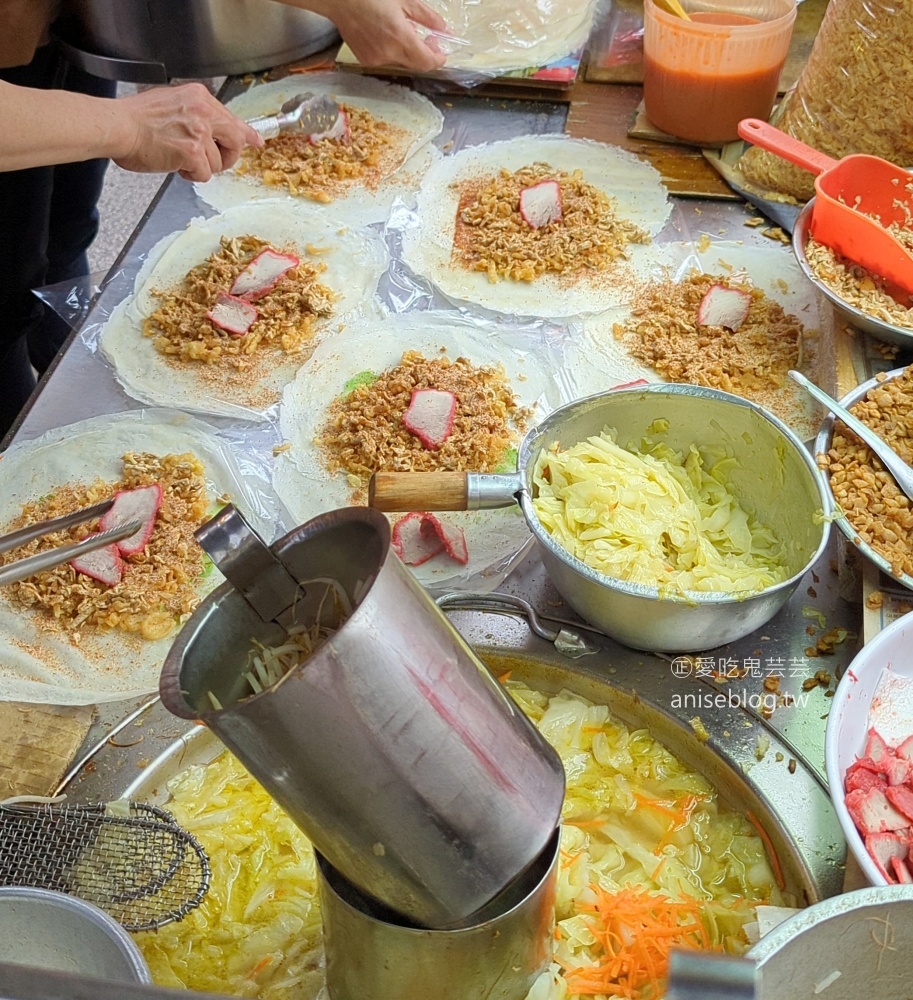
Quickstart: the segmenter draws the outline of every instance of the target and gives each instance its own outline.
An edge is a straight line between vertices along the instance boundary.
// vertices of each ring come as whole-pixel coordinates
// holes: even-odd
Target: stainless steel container
[[[71,56],[83,69],[100,77],[140,83],[159,83],[174,78],[214,77],[258,71],[290,62],[322,50],[339,39],[332,21],[307,11],[268,0],[66,0],[64,17],[59,33]]]
[[[550,960],[555,913],[555,899],[559,852],[559,835],[557,830],[539,858],[511,889],[497,914],[473,925],[453,930],[426,930],[407,927],[374,910],[369,901],[318,855],[317,860],[326,954],[327,988],[331,1000],[425,1000],[431,995],[437,1000],[522,1000]]]
[[[757,1000],[795,1000],[820,996],[829,1000],[856,1000],[860,997],[876,997],[880,1000],[906,1000],[910,996],[911,958],[913,951],[913,885],[902,885],[864,889],[827,899],[793,916],[766,935],[747,955],[757,963],[759,986]]]
[[[0,961],[37,967],[47,970],[74,973],[125,983],[151,983],[151,977],[141,953],[128,934],[116,921],[94,905],[65,894],[29,887],[1,887],[0,892]]]
[[[847,302],[816,275],[807,257],[806,249],[810,233],[810,226],[814,203],[812,198],[799,213],[792,233],[792,245],[798,263],[804,274],[832,304],[837,312],[847,323],[879,340],[905,348],[913,347],[913,329],[898,326],[870,315]]]
[[[881,572],[891,577],[913,591],[913,576],[903,573],[895,573],[890,562],[859,535],[847,516],[843,515],[835,520],[837,526],[846,538],[849,544],[878,567]],[[873,390],[889,381],[904,374],[906,368],[898,368],[884,374],[884,377],[875,377],[860,384],[844,396],[839,401],[844,408],[848,409],[860,402]],[[835,426],[840,420],[833,414],[828,413],[814,442],[814,455],[826,455],[831,449]],[[827,494],[828,510],[833,510],[836,505],[829,474],[824,473],[823,480]],[[858,588],[854,593],[854,599],[858,592]]]
[[[825,548],[830,527],[820,516],[828,506],[824,482],[811,454],[788,427],[761,407],[731,394],[695,386],[663,383],[615,390],[577,400],[558,409],[526,435],[520,447],[516,475],[392,473],[373,477],[371,504],[385,510],[480,509],[519,505],[538,544],[542,561],[559,592],[581,616],[623,644],[639,650],[689,652],[710,649],[743,637],[767,623],[784,605]],[[773,526],[787,543],[788,579],[750,596],[692,591],[678,595],[661,592],[658,587],[626,582],[594,571],[558,543],[540,523],[534,507],[534,470],[539,453],[555,445],[568,449],[607,428],[616,430],[621,443],[654,436],[685,455],[691,446],[728,448],[736,460],[727,483],[747,511],[756,515],[762,524]],[[669,425],[660,437],[651,427],[660,419]]]
[[[334,866],[361,889],[420,926],[445,928],[469,919],[536,860],[556,829],[564,794],[564,773],[559,757],[493,678],[392,551],[389,521],[375,510],[350,508],[320,516],[275,543],[270,549],[297,582],[333,579],[353,598],[354,612],[325,645],[273,687],[239,702],[247,683],[243,677],[253,639],[272,646],[286,638],[283,627],[264,622],[233,586],[223,585],[199,607],[178,637],[166,661],[161,680],[162,701],[176,716],[202,720],[229,746]],[[213,710],[210,692],[225,709]],[[297,607],[309,606],[306,592]]]

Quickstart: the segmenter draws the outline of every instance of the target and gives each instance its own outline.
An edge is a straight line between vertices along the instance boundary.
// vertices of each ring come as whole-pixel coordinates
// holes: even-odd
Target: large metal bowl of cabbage
[[[522,487],[517,496],[555,586],[578,613],[623,644],[641,650],[691,652],[709,649],[744,637],[769,621],[781,608],[822,553],[829,535],[828,504],[823,478],[802,442],[778,419],[755,404],[723,392],[689,385],[656,384],[612,391],[578,400],[557,410],[524,438],[518,458]]]

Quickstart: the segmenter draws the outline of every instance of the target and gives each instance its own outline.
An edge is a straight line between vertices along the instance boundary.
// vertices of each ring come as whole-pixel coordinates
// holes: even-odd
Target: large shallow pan
[[[822,476],[801,441],[779,420],[753,403],[723,392],[688,385],[658,384],[615,390],[578,400],[557,410],[525,436],[518,453],[518,472],[508,475],[460,473],[378,473],[372,481],[369,503],[381,511],[456,510],[508,507],[517,502],[537,542],[543,562],[560,593],[579,614],[623,644],[642,650],[687,652],[709,649],[745,636],[765,624],[782,607],[826,546],[830,525],[819,515],[828,507]],[[560,546],[541,525],[533,507],[533,472],[540,452],[556,444],[566,449],[607,428],[615,428],[620,444],[655,435],[650,428],[658,419],[669,422],[663,440],[675,449],[687,452],[691,446],[728,446],[738,461],[729,485],[746,508],[785,537],[790,560],[789,578],[749,597],[691,592],[673,596],[654,587],[628,583],[597,573]]]

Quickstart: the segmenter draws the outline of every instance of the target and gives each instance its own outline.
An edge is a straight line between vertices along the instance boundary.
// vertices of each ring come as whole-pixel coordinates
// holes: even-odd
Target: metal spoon
[[[875,432],[842,406],[825,392],[799,372],[791,370],[788,375],[812,396],[837,416],[872,450],[895,480],[902,491],[913,501],[913,469],[879,436]]]

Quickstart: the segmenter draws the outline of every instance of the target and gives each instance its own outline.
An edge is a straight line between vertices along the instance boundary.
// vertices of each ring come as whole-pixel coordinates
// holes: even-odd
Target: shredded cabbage
[[[693,445],[686,456],[648,438],[637,447],[621,448],[615,441],[615,431],[606,430],[565,451],[550,449],[540,453],[533,473],[537,494],[532,504],[542,525],[561,546],[592,569],[619,580],[657,587],[669,593],[698,592],[754,593],[789,578],[786,548],[773,530],[761,524],[743,508],[726,484],[737,459],[725,448],[699,450]]]
[[[594,963],[596,941],[585,905],[593,899],[593,885],[610,892],[628,886],[643,887],[665,900],[699,900],[705,931],[713,947],[739,954],[749,946],[742,928],[753,921],[756,904],[790,905],[794,901],[778,890],[762,841],[746,818],[724,811],[711,784],[677,760],[645,730],[630,731],[607,710],[566,691],[552,698],[508,679],[509,693],[560,753],[569,779],[563,816],[554,963],[537,981],[526,1000],[570,1000],[565,971]],[[174,817],[198,837],[210,856],[213,870],[211,888],[202,905],[178,923],[136,936],[157,985],[271,1000],[314,1000],[324,983],[319,905],[314,857],[307,839],[233,757],[224,752],[213,764],[188,768],[169,783]]]

